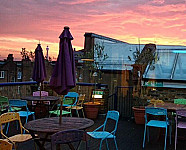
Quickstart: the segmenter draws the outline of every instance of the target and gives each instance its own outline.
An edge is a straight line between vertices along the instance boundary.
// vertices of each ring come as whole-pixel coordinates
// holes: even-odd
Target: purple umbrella
[[[37,48],[35,50],[35,60],[33,72],[32,79],[36,81],[38,83],[42,83],[46,77],[46,72],[44,58],[43,54],[42,50],[43,51],[40,44],[38,44]],[[40,91],[41,91],[41,87],[40,86]],[[41,94],[40,92],[40,97],[41,95]]]
[[[70,89],[76,86],[75,66],[74,56],[72,47],[71,42],[72,39],[73,41],[73,38],[69,30],[69,27],[64,27],[64,29],[62,33],[59,37],[60,38],[59,49],[59,54],[51,77],[49,85],[57,94],[62,95],[66,95]],[[62,109],[62,104],[61,102],[60,115],[60,123],[61,125]]]

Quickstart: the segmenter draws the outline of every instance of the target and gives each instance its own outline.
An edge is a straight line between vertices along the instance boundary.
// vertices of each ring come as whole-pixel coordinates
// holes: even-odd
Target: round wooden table
[[[57,132],[65,130],[73,129],[84,130],[90,127],[94,124],[94,121],[90,119],[86,118],[70,117],[62,117],[62,124],[59,124],[59,117],[53,117],[49,118],[45,118],[29,121],[24,127],[29,130],[33,138],[39,147],[40,149],[45,150],[44,145],[46,141],[50,142],[50,138],[49,136]],[[37,134],[40,133],[44,134],[44,139],[43,137],[38,139],[39,138],[35,138],[35,134]],[[43,141],[43,143],[40,143],[40,141]]]
[[[47,109],[44,103],[46,101],[50,101],[51,107],[52,109],[53,107],[60,98],[56,96],[40,96],[42,97],[38,96],[27,96],[22,98],[22,99],[29,101],[33,101],[37,102],[35,108],[34,106],[34,110],[36,114],[37,119],[38,118],[42,118],[47,116],[45,115],[47,115],[49,110],[47,111]],[[49,107],[47,108],[49,109]]]

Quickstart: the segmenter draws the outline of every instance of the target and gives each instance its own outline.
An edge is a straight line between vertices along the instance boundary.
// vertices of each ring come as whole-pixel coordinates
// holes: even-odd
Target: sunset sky
[[[78,50],[82,49],[84,45],[84,32],[91,32],[113,38],[130,43],[138,43],[139,37],[141,44],[153,43],[157,44],[174,45],[186,45],[186,0],[0,0],[0,59],[6,58],[9,53],[13,54],[17,61],[21,57],[20,53],[23,46],[28,50],[34,51],[40,40],[40,42],[45,54],[46,54],[46,46],[48,45],[50,49],[49,54],[52,58],[56,58],[59,50],[58,46],[59,40],[59,36],[65,26],[69,26],[74,39],[72,43],[74,48]]]

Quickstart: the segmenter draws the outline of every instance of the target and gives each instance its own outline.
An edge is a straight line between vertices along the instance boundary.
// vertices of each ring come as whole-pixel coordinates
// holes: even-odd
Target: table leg
[[[44,138],[45,139],[46,139],[45,141],[44,139],[43,141],[41,145],[42,145],[43,148],[44,146],[44,145],[47,139],[48,138],[48,134],[46,134]]]
[[[75,149],[71,143],[68,143],[68,145],[71,150],[75,150]]]
[[[42,103],[38,104],[35,106],[35,111],[36,115],[38,118],[42,118],[46,117],[47,113],[47,109],[45,105]]]
[[[31,135],[34,140],[34,141],[38,146],[40,150],[46,150],[44,147],[44,145],[40,143],[39,138],[40,137],[36,137],[34,133],[35,132],[30,132]]]

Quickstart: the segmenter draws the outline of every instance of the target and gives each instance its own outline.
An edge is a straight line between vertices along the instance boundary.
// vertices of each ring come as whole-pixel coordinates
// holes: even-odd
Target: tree
[[[90,51],[86,51],[85,50],[84,55],[82,59],[84,59],[86,67],[90,70],[90,76],[94,75],[93,74],[98,77],[99,81],[100,80],[102,79],[102,75],[103,71],[102,73],[103,65],[104,61],[109,57],[105,51],[104,51],[105,49],[103,41],[102,43],[98,43],[94,44],[94,49],[88,50]]]
[[[33,61],[35,57],[35,53],[31,51],[27,51],[26,48],[22,48],[22,51],[20,53],[23,60],[27,60],[25,59],[30,60],[30,57],[32,61]]]

